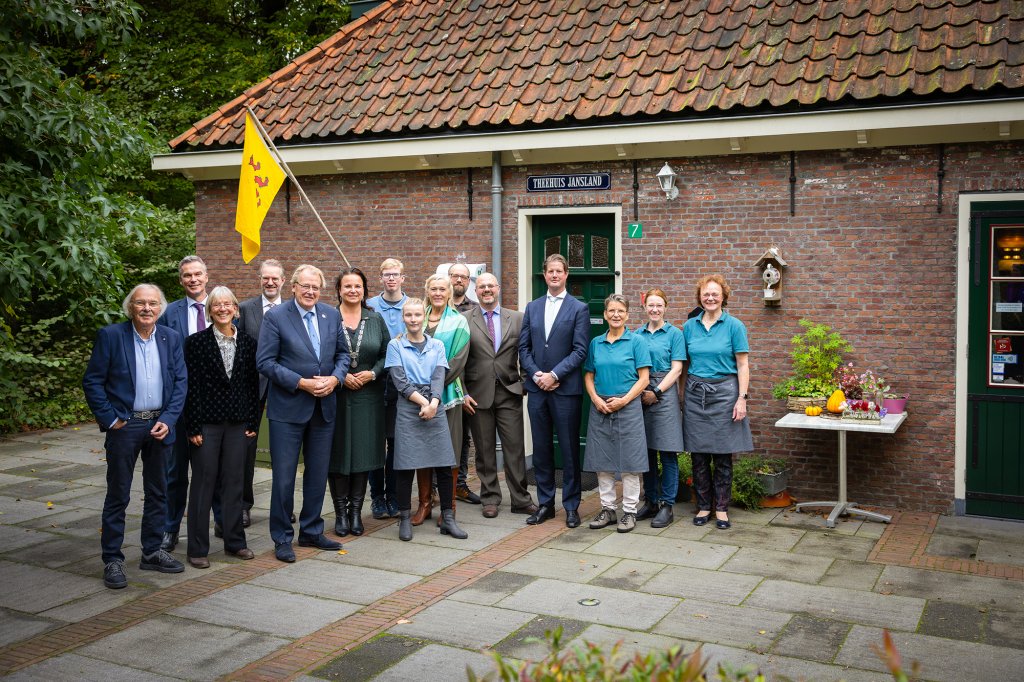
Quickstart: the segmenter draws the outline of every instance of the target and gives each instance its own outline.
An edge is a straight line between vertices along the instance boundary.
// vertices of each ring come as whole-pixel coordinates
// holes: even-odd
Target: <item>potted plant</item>
[[[792,371],[791,375],[773,387],[773,397],[787,400],[787,406],[791,411],[803,413],[808,406],[815,405],[824,407],[830,394],[835,390],[837,383],[835,374],[841,363],[843,354],[852,350],[852,346],[837,332],[827,325],[802,319],[798,322],[804,331],[791,338],[792,349],[791,353]]]
[[[882,406],[887,410],[887,414],[903,414],[906,410],[906,404],[910,396],[905,393],[898,393],[886,392],[883,398],[883,402]]]
[[[776,495],[786,490],[788,486],[788,464],[784,459],[778,458],[761,458],[761,466],[757,469],[757,473],[765,489],[764,496],[769,496]]]
[[[863,398],[873,402],[878,406],[882,408],[885,394],[891,390],[891,388],[883,377],[874,373],[869,369],[860,375],[860,382]]]

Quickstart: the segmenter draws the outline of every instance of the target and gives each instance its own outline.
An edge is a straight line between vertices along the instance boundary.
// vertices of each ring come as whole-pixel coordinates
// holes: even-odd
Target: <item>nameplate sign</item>
[[[610,173],[591,173],[585,174],[528,176],[527,192],[570,191],[606,190],[610,189]]]

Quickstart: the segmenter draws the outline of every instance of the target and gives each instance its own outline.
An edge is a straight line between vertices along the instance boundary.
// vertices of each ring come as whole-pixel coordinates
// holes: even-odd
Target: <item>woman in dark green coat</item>
[[[362,271],[353,267],[342,270],[336,280],[339,307],[351,355],[351,364],[339,397],[333,446],[328,481],[336,515],[335,533],[340,536],[363,534],[361,515],[369,472],[384,467],[385,447],[384,401],[384,367],[389,335],[384,319],[366,305],[367,279]]]

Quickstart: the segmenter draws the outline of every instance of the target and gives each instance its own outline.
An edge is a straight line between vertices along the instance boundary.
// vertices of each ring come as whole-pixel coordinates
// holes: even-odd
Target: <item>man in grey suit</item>
[[[272,469],[272,487],[269,523],[277,560],[292,563],[296,559],[292,544],[294,530],[289,518],[293,511],[295,479],[301,449],[304,462],[303,483],[303,503],[299,516],[299,545],[328,550],[340,549],[342,544],[324,536],[324,522],[321,514],[325,492],[336,416],[336,391],[343,383],[350,364],[349,348],[338,309],[319,302],[321,292],[326,286],[326,278],[318,268],[304,263],[291,275],[293,301],[272,309],[263,319],[256,358],[257,370],[270,381],[267,401]]]
[[[510,491],[512,513],[533,514],[537,511],[528,491],[525,461],[523,408],[523,386],[518,357],[518,343],[524,313],[499,307],[500,284],[492,273],[483,273],[477,277],[476,291],[479,304],[464,313],[468,320],[470,331],[470,347],[465,376],[468,394],[463,405],[464,411],[470,415],[470,427],[476,448],[476,470],[481,483],[482,515],[487,518],[497,517],[501,494],[497,476],[496,433],[501,437],[506,485]]]
[[[260,265],[260,275],[262,294],[245,300],[239,304],[239,318],[236,326],[258,342],[264,314],[282,302],[281,291],[284,281],[284,270],[282,264],[274,259],[267,259]],[[257,437],[248,440],[244,475],[242,527],[249,527],[251,523],[250,511],[254,504],[253,480],[257,450]],[[261,420],[265,408],[269,383],[267,378],[261,374],[259,378],[259,419]]]

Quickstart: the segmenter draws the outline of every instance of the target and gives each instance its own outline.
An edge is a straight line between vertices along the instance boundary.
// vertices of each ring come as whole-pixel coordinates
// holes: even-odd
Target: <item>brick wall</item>
[[[790,215],[789,154],[744,155],[667,160],[678,174],[679,199],[668,202],[653,178],[665,159],[639,161],[639,218],[645,227],[642,240],[622,239],[623,292],[636,302],[640,292],[655,285],[664,289],[670,298],[670,320],[678,322],[695,303],[693,285],[700,275],[721,271],[734,289],[729,310],[746,323],[751,337],[751,416],[756,449],[792,462],[791,490],[802,499],[834,497],[836,481],[836,434],[777,430],[772,425],[785,411],[770,395],[771,385],[788,374],[789,340],[801,318],[830,323],[855,346],[851,359],[860,367],[877,369],[911,397],[911,417],[895,437],[849,434],[851,500],[910,510],[951,512],[954,493],[954,374],[957,193],[1024,189],[1024,143],[946,145],[942,213],[937,212],[938,148],[922,147],[801,152],[796,155],[796,216]],[[436,265],[464,254],[468,261],[490,263],[490,169],[473,170],[473,221],[469,221],[466,170],[305,177],[302,184],[352,263],[367,271],[375,294],[377,265],[389,255],[406,262],[406,291],[421,293],[423,281]],[[517,210],[526,207],[621,205],[624,225],[634,219],[631,161],[580,165],[515,167],[504,169],[503,236],[503,298],[513,307],[517,298]],[[197,183],[197,250],[209,263],[212,283],[229,285],[242,297],[258,293],[257,262],[244,266],[233,224],[237,182]],[[289,225],[282,190],[263,227],[263,257],[279,257],[289,270],[300,262],[315,262],[332,278],[343,261],[293,191]],[[526,175],[597,171],[612,173],[611,191],[527,194]],[[760,301],[760,274],[752,265],[771,244],[779,246],[787,262],[781,308],[765,308]]]

